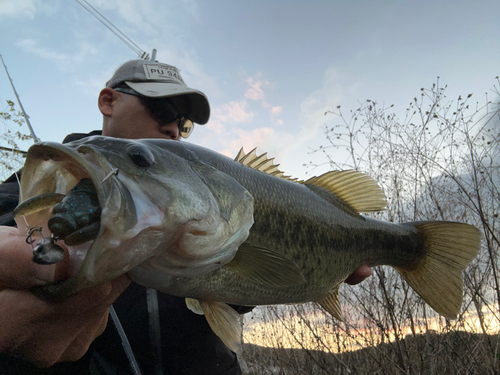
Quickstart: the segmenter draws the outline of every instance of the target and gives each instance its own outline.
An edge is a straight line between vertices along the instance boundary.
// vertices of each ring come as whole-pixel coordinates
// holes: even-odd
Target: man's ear
[[[117,98],[117,92],[114,90],[110,88],[103,88],[99,94],[98,101],[98,106],[100,111],[104,116],[109,117],[112,115],[114,102]]]

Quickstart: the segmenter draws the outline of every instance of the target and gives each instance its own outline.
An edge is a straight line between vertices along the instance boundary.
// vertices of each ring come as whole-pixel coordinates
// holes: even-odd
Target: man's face
[[[179,130],[176,122],[172,122],[167,124],[161,123],[156,119],[144,105],[139,97],[119,92],[113,90],[114,99],[111,104],[111,111],[106,120],[103,127],[103,135],[119,138],[135,139],[146,138],[159,138],[180,140]],[[172,97],[172,101],[181,111],[187,104],[186,99],[181,97]]]

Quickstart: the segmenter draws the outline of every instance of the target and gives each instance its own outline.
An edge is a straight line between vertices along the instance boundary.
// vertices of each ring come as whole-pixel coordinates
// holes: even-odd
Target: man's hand
[[[65,263],[48,266],[38,265],[33,262],[31,247],[25,240],[25,236],[21,235],[16,228],[0,226],[0,352],[26,359],[41,367],[47,367],[57,362],[77,360],[84,355],[92,341],[103,332],[107,323],[109,307],[130,283],[130,279],[124,275],[108,283],[88,288],[61,302],[56,303],[48,302],[32,294],[27,288],[60,278],[65,272]]]

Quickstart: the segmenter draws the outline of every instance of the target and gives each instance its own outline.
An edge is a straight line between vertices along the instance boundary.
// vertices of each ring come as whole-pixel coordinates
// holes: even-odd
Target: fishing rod
[[[38,143],[41,141],[40,140],[36,135],[33,129],[29,120],[29,117],[25,111],[21,101],[17,92],[14,85],[12,78],[11,78],[6,65],[1,54],[0,55],[0,59],[1,59],[7,75],[11,84],[12,87],[15,95],[19,104],[24,118],[30,131],[30,133],[34,141],[34,143]]]
[[[153,50],[151,57],[136,44],[100,13],[86,0],[75,0],[90,13],[100,22],[112,32],[136,53],[140,56],[141,59],[154,61],[156,57],[156,49]],[[18,102],[24,118],[29,129],[31,135],[35,143],[40,143],[40,139],[36,135],[20,99],[6,65],[1,54],[0,53],[0,58],[4,67]]]
[[[156,290],[147,287],[147,307],[149,318],[149,333],[151,337],[151,344],[156,357],[155,366],[155,374],[159,375],[164,373],[162,359],[161,338],[158,299]],[[157,50],[153,49],[151,56],[141,49],[129,38],[85,0],[75,0],[126,44],[144,60],[155,61]],[[135,375],[140,375],[140,369],[127,337],[113,306],[110,306],[110,315],[119,335],[128,360],[131,372]],[[39,143],[40,139],[36,135],[29,121],[29,117],[26,113],[24,109],[11,77],[10,76],[2,56],[0,55],[3,64],[29,129],[32,137],[35,143]]]
[[[109,20],[103,15],[86,0],[75,0],[79,4],[98,20],[101,23],[113,33],[138,55],[141,59],[148,60],[150,55],[144,51],[117,27]]]

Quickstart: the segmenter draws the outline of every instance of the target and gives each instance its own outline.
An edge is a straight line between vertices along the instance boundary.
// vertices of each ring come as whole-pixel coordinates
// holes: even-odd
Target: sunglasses
[[[187,117],[180,114],[178,110],[169,98],[152,98],[144,96],[129,88],[117,87],[113,89],[122,93],[133,95],[139,97],[141,101],[160,124],[166,124],[176,122],[178,127],[180,136],[187,139],[194,129],[194,123]]]

